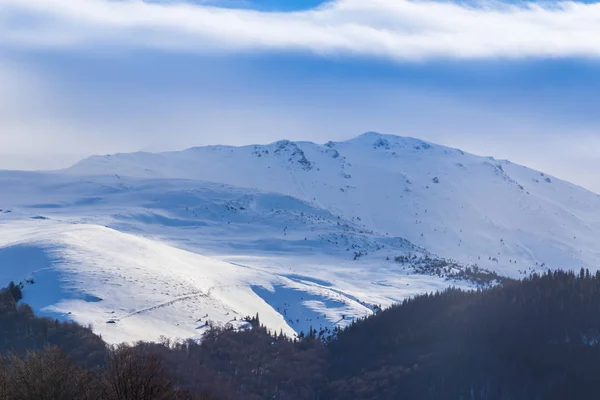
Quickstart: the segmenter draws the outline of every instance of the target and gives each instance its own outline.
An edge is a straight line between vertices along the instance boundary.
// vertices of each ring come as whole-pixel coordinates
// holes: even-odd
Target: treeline
[[[166,370],[163,361],[155,354],[136,347],[119,346],[108,353],[105,364],[100,368],[89,369],[79,366],[58,347],[53,346],[34,352],[27,352],[23,357],[13,354],[0,358],[0,400],[156,400],[178,400],[209,399],[204,396],[195,396],[176,387],[172,378]]]
[[[138,343],[134,346],[122,345],[115,347],[108,346],[88,328],[75,323],[35,317],[30,307],[16,301],[16,285],[11,284],[8,289],[0,290],[0,400],[135,400],[222,399],[243,400],[320,398],[322,389],[327,386],[325,344],[319,339],[292,340],[282,335],[273,335],[262,326],[257,318],[249,319],[254,329],[239,332],[215,327],[207,332],[202,343],[191,341],[182,342]]]
[[[327,338],[320,338],[312,331],[299,341],[270,333],[254,318],[252,329],[239,332],[216,328],[209,331],[200,344],[192,341],[180,343],[140,343],[135,346],[108,347],[88,329],[77,325],[35,318],[27,306],[17,304],[13,299],[0,308],[1,353],[11,354],[0,362],[0,399],[189,399],[260,400],[424,399],[515,400],[600,398],[600,294],[600,274],[582,272],[553,272],[519,281],[510,281],[487,290],[467,292],[455,289],[416,297],[359,321]],[[64,397],[27,397],[23,391],[30,387],[63,388]],[[35,383],[25,385],[27,375]],[[11,321],[12,328],[5,328],[5,321]]]
[[[0,400],[155,400],[202,399],[207,397],[192,394],[178,388],[160,356],[140,346],[133,347],[124,345],[110,348],[88,328],[73,323],[35,317],[31,308],[25,304],[16,305],[21,296],[20,286],[11,283],[6,289],[0,291]]]
[[[390,399],[581,399],[600,398],[600,273],[593,275],[583,269],[578,274],[570,272],[550,272],[542,276],[535,275],[522,281],[509,281],[488,290],[473,292],[450,289],[440,293],[419,296],[383,311],[376,316],[357,322],[328,343],[329,373],[333,398]]]
[[[33,311],[29,305],[17,302],[22,296],[20,286],[12,283],[6,289],[0,290],[0,354],[6,354],[10,351],[15,354],[23,354],[29,351],[36,351],[51,346],[57,346],[67,355],[76,362],[87,367],[95,367],[103,363],[106,355],[106,344],[88,328],[83,327],[78,324],[69,322],[61,322],[48,318],[40,318],[35,316]]]

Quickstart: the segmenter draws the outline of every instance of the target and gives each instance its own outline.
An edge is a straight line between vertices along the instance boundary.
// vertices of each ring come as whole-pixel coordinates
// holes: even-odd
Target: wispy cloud
[[[286,13],[224,8],[200,4],[164,2],[160,3],[135,0],[0,0],[0,46],[29,47],[87,48],[91,46],[128,46],[190,52],[289,51],[306,51],[318,54],[372,56],[398,60],[415,60],[433,58],[452,58],[475,59],[479,58],[568,57],[600,58],[600,4],[587,4],[572,2],[510,5],[498,3],[471,5],[446,2],[391,0],[337,0],[308,11]]]
[[[61,93],[54,88],[43,75],[22,65],[0,58],[0,121],[0,168],[51,168],[73,162],[77,156],[68,154],[77,146],[75,140],[82,128],[73,126],[72,120],[61,115],[62,103]]]

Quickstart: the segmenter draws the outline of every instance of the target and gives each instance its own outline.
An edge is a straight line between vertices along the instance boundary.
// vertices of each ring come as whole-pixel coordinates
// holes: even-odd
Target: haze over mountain
[[[136,153],[89,157],[66,170],[47,172],[0,172],[0,280],[35,281],[24,288],[25,299],[42,313],[90,324],[109,341],[199,336],[208,323],[242,325],[241,318],[258,313],[268,327],[290,333],[341,325],[415,294],[450,286],[474,287],[475,283],[462,272],[473,265],[505,277],[519,277],[549,268],[597,270],[600,234],[600,196],[572,184],[504,160],[481,157],[424,141],[369,132],[349,141],[322,144],[286,141],[245,147],[213,146],[163,153]]]

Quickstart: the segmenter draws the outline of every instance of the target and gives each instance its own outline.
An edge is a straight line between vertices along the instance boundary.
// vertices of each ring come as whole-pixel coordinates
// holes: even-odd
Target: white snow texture
[[[66,170],[45,172],[0,171],[0,287],[12,281],[25,283],[24,298],[39,314],[89,325],[110,343],[171,338],[199,338],[209,324],[245,328],[244,317],[258,314],[262,323],[275,331],[293,335],[313,327],[318,330],[340,326],[416,294],[444,289],[449,286],[474,287],[472,282],[416,270],[410,262],[395,262],[396,256],[454,260],[454,269],[474,264],[503,276],[518,277],[552,268],[598,270],[596,262],[600,257],[600,197],[578,186],[510,162],[481,157],[415,139],[368,132],[350,141],[323,144],[281,141],[272,144],[241,147],[216,146],[193,148],[181,152],[121,154],[91,157]]]

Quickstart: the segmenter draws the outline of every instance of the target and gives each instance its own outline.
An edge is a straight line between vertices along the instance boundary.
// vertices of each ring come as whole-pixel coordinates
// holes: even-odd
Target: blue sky
[[[0,138],[0,168],[51,168],[64,166],[90,154],[143,150],[158,151],[208,144],[243,144],[271,142],[283,138],[318,141],[343,140],[371,130],[422,138],[479,154],[506,158],[553,174],[600,192],[600,105],[600,45],[599,9],[598,3],[526,4],[479,3],[475,6],[448,2],[412,2],[401,0],[340,0],[323,5],[315,0],[222,0],[188,2],[83,0],[74,3],[55,0],[0,0]]]

